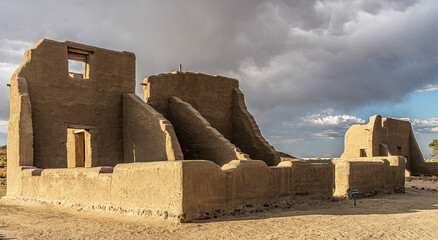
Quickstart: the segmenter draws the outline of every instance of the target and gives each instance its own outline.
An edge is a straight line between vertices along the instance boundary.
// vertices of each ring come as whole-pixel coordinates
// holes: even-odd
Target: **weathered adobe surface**
[[[269,167],[261,160],[235,160],[221,167],[211,161],[197,160],[185,160],[183,161],[166,161],[119,164],[115,167],[70,168],[58,169],[39,169],[32,167],[22,167],[19,174],[20,182],[16,185],[17,191],[13,197],[24,199],[69,205],[79,204],[85,207],[142,215],[163,217],[182,222],[205,218],[214,214],[222,214],[248,204],[262,205],[266,203],[285,201],[292,201],[300,198],[325,199],[331,199],[334,186],[334,172],[333,165],[329,162],[322,163],[298,162],[285,162],[276,167]]]
[[[148,77],[143,81],[145,97],[145,101],[167,118],[172,118],[169,114],[169,104],[171,97],[177,97],[183,101],[190,104],[208,123],[227,139],[244,153],[248,154],[251,159],[256,159],[265,161],[268,165],[273,166],[277,165],[280,161],[279,153],[264,139],[253,117],[248,111],[245,104],[243,94],[239,89],[239,85],[236,79],[220,76],[213,76],[199,73],[183,72],[172,72],[174,73],[162,74]],[[194,148],[195,146],[185,142],[191,142],[193,141],[182,136],[177,136],[183,146],[191,145],[191,148],[187,150],[183,149],[183,154],[188,150],[189,156],[193,156],[190,152],[202,150]],[[198,127],[208,127],[205,124]]]
[[[175,131],[179,139],[183,139],[181,143],[184,150],[184,155],[186,159],[208,159],[221,166],[226,164],[233,160],[250,160],[249,156],[245,154],[209,124],[209,122],[197,111],[190,104],[183,101],[177,97],[171,97],[169,100],[169,110],[168,117],[175,127]]]
[[[404,189],[404,178],[402,165],[395,165],[403,158],[393,157],[395,161],[376,158],[372,161],[352,161],[338,160],[334,164],[331,160],[309,161],[283,161],[277,166],[269,167],[261,160],[234,160],[222,167],[210,161],[199,160],[167,161],[119,164],[115,167],[74,168],[56,169],[38,169],[30,167],[22,167],[16,197],[20,199],[27,199],[69,205],[79,204],[87,208],[113,211],[123,213],[169,218],[176,221],[186,222],[191,220],[224,215],[250,205],[257,207],[266,204],[312,199],[332,199],[334,191],[338,197],[349,197],[351,187],[359,187],[362,196],[374,195],[379,192],[398,192]]]
[[[134,93],[135,87],[135,54],[128,52],[118,52],[71,42],[59,42],[43,39],[38,42],[32,49],[26,51],[22,65],[17,69],[11,79],[11,120],[9,126],[12,136],[20,123],[25,121],[32,128],[27,130],[31,136],[22,136],[8,137],[8,144],[13,152],[24,144],[30,144],[28,151],[33,153],[25,157],[34,161],[30,165],[42,168],[60,168],[67,167],[67,150],[66,146],[67,132],[66,128],[87,128],[95,132],[96,142],[92,142],[93,154],[93,166],[109,165],[114,166],[123,159],[122,93]],[[86,78],[69,74],[68,61],[72,50],[86,52],[90,75]]]
[[[134,94],[135,84],[135,54],[128,52],[119,52],[71,42],[59,42],[43,39],[25,53],[24,60],[11,78],[10,93],[10,117],[8,125],[8,183],[8,195],[13,196],[19,188],[16,184],[20,184],[19,175],[22,167],[50,168],[112,166],[125,162],[146,161],[182,160],[183,156],[171,124],[159,113]],[[76,130],[85,132],[85,164],[75,166],[77,156],[80,160],[79,144],[76,144]],[[82,59],[83,75],[69,72],[68,59]]]

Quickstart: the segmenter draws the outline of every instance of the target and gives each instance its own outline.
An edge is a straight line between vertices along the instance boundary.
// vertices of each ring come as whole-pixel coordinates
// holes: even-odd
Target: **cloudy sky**
[[[236,0],[209,1],[205,0],[165,1],[98,1],[0,0],[0,145],[6,144],[7,122],[9,115],[9,94],[6,86],[13,72],[22,61],[24,51],[30,48],[40,39],[69,40],[116,50],[133,51],[137,58],[137,82],[150,75],[177,70],[178,64],[183,64],[183,70],[236,77],[239,81],[249,109],[258,122],[263,134],[276,149],[298,157],[338,157],[343,151],[343,135],[352,124],[365,124],[371,115],[380,114],[384,117],[392,117],[408,119],[412,122],[417,140],[425,156],[430,153],[428,145],[438,134],[438,0],[335,0],[331,1],[299,0],[278,1]],[[136,92],[142,97],[139,87]]]

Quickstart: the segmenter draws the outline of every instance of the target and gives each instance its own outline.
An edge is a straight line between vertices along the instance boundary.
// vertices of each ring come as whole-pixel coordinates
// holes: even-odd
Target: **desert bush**
[[[6,168],[7,160],[6,155],[0,155],[0,179],[2,178],[6,178],[6,172],[7,172]],[[5,179],[4,182],[6,181]]]

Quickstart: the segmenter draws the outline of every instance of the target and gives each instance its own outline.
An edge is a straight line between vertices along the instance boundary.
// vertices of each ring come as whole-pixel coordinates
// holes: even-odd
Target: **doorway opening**
[[[67,167],[71,168],[76,167],[92,167],[91,150],[92,152],[91,143],[91,137],[89,129],[76,129],[68,128],[67,133]]]

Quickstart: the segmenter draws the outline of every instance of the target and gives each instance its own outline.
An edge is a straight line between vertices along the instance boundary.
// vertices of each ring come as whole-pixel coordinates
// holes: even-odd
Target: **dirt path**
[[[431,189],[438,189],[438,182],[415,180],[407,183],[407,190],[405,194],[398,194],[382,195],[358,200],[358,206],[354,208],[351,200],[345,200],[311,205],[303,203],[289,210],[277,209],[271,211],[250,215],[222,218],[215,221],[202,221],[185,224],[177,224],[162,220],[154,220],[137,217],[93,212],[86,212],[71,208],[61,208],[43,204],[19,205],[6,199],[0,200],[0,239],[178,239],[328,239],[438,239],[438,192]],[[0,194],[5,191],[0,188]]]

